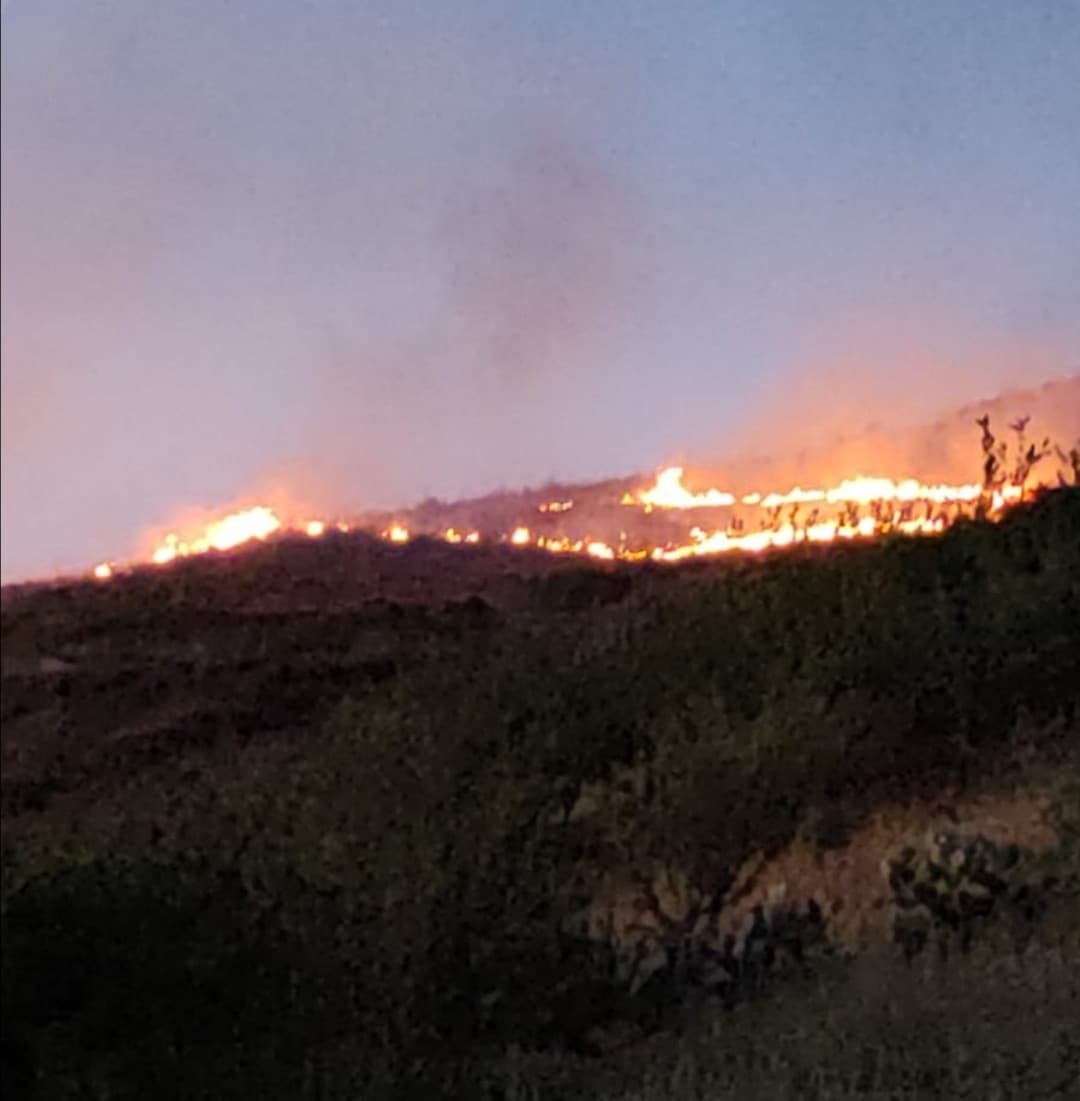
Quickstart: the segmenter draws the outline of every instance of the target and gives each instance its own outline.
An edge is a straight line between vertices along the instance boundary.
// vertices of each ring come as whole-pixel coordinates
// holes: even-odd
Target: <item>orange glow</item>
[[[638,493],[636,498],[625,495],[622,500],[626,504],[640,503],[660,508],[689,509],[693,508],[730,506],[735,503],[734,495],[711,488],[703,493],[693,493],[683,485],[682,478],[684,472],[682,467],[670,467],[660,472],[653,487]]]
[[[544,549],[552,553],[573,553],[581,551],[582,545],[580,541],[572,541],[565,536],[557,537],[546,537],[542,536],[537,539],[536,544],[539,548]]]
[[[444,541],[454,544],[458,544],[465,543],[474,544],[479,541],[479,533],[474,531],[463,534],[453,527],[449,527],[443,534]]]
[[[760,506],[767,509],[793,504],[830,503],[914,502],[953,503],[978,501],[982,488],[976,483],[955,486],[943,485],[925,485],[912,478],[899,481],[881,477],[857,477],[848,479],[829,489],[806,489],[796,487],[784,493],[773,492],[763,497],[760,493],[748,493],[740,499],[745,506]],[[693,494],[683,483],[683,467],[669,467],[660,471],[653,486],[634,495],[627,493],[621,499],[621,504],[648,506],[663,509],[682,509],[728,507],[735,504],[737,498],[733,494],[713,488]],[[1009,486],[1004,491],[1005,499],[1016,499],[1020,494],[1020,487]]]
[[[962,516],[984,515],[994,520],[1024,495],[1021,485],[1005,484],[987,493],[978,484],[923,484],[913,479],[855,476],[828,488],[794,488],[781,492],[735,494],[714,488],[693,492],[683,483],[683,468],[671,467],[659,471],[652,486],[621,496],[622,518],[597,534],[581,534],[585,529],[539,534],[522,525],[511,528],[500,538],[515,547],[535,547],[553,554],[577,554],[605,561],[637,562],[646,559],[668,562],[732,552],[755,552],[801,544],[869,539],[887,533],[933,536]],[[225,550],[280,534],[320,538],[331,526],[342,532],[363,528],[363,524],[317,519],[284,523],[270,506],[259,505],[224,515],[208,524],[200,534],[183,536],[171,531],[150,552],[149,561],[162,566],[181,558],[214,550]],[[480,532],[449,526],[424,532],[452,544],[479,544]],[[714,523],[702,524],[699,510],[696,523],[679,530],[679,515],[687,510],[725,509]],[[382,538],[392,543],[405,544],[414,535],[402,519],[382,531]],[[125,567],[103,561],[90,572],[93,578],[106,582]],[[549,516],[571,511],[575,501],[542,502],[536,508]],[[591,520],[602,522],[605,514],[602,508]],[[575,517],[583,510],[579,501]]]
[[[169,533],[151,554],[151,561],[159,565],[164,565],[176,559],[215,550],[221,551],[231,549],[252,540],[263,540],[281,528],[281,522],[272,510],[264,506],[257,506],[249,509],[229,514],[210,524],[202,535],[189,540],[183,539],[174,532]]]
[[[806,542],[819,543],[870,537],[890,531],[911,535],[939,533],[959,515],[970,514],[984,497],[984,490],[976,483],[955,485],[923,484],[916,480],[858,476],[844,480],[834,487],[805,489],[798,486],[786,492],[748,493],[739,498],[741,505],[767,514],[759,520],[759,530],[746,532],[744,523],[707,532],[697,525],[689,530],[687,542],[650,548],[647,554],[657,561],[673,561],[734,551],[754,552]],[[682,484],[683,468],[672,467],[661,470],[651,488],[621,497],[621,503],[649,515],[654,509],[671,510],[729,507],[736,501],[735,495],[714,489],[693,493]],[[1023,489],[1020,485],[1007,484],[985,497],[985,512],[993,519],[1009,504],[1023,498]],[[640,556],[641,550],[617,549],[616,557],[630,559]],[[790,506],[793,512],[782,522],[778,519],[779,509]],[[801,523],[797,518],[804,506],[812,506]],[[820,514],[839,509],[839,514],[829,517]]]

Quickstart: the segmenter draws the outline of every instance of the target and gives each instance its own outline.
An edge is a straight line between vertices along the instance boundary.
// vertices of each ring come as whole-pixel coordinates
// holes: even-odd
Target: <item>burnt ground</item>
[[[88,580],[6,588],[2,625],[2,791],[5,810],[41,807],[51,795],[81,791],[176,755],[316,727],[346,695],[359,695],[386,682],[431,640],[452,640],[462,632],[490,628],[505,620],[593,606],[621,598],[644,568],[590,563],[528,549],[457,546],[421,537],[401,546],[363,535],[332,533],[318,541],[292,536],[252,548],[180,561],[165,569],[146,567],[104,583]]]

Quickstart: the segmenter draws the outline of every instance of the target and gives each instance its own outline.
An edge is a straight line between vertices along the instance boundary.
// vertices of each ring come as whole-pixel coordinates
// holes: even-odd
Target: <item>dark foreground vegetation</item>
[[[308,551],[284,544],[129,581],[30,594],[4,609],[3,1068],[7,1096],[51,1098],[625,1098],[1066,1097],[1080,1073],[1080,810],[1076,743],[1080,694],[1080,489],[1061,489],[1015,510],[998,524],[963,522],[940,537],[798,551],[757,559],[631,570],[584,566],[522,576],[496,571],[461,592],[423,603],[371,594],[338,600],[332,584],[296,600],[265,601],[303,573],[281,565],[290,555],[324,555],[320,577],[349,576],[348,546]],[[892,855],[886,875],[896,906],[895,938],[854,956],[834,942],[817,899],[797,898],[755,917],[747,934],[706,944],[696,932],[737,904],[739,869],[803,839],[823,852],[842,846],[879,807],[1010,791],[1025,784],[1046,790],[1061,844],[1038,857],[979,846]],[[660,913],[654,870],[678,876],[693,903],[659,921],[649,968],[629,966],[617,938],[600,936],[584,917],[615,869]]]

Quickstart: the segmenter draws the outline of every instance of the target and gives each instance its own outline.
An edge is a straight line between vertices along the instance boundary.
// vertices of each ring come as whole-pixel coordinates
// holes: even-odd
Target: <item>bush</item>
[[[344,1003],[335,1000],[325,967],[313,963],[295,939],[253,910],[234,875],[203,865],[184,867],[97,861],[84,866],[59,866],[23,885],[6,903],[3,919],[3,987],[4,1067],[17,1094],[27,1096],[34,1081],[40,1098],[250,1097],[253,1091],[280,1097],[296,1096],[310,1071],[313,1053],[327,1046],[347,1020]]]

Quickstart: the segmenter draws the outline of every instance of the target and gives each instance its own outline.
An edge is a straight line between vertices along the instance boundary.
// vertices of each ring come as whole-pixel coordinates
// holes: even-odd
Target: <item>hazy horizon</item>
[[[1080,223],[1079,210],[1080,5],[1059,2],[757,3],[384,3],[86,4],[15,1],[3,4],[0,241],[3,580],[35,576],[126,553],[140,532],[187,508],[226,503],[279,483],[316,508],[360,509],[559,480],[583,481],[650,468],[679,454],[724,456],[775,434],[819,436],[875,420],[908,421],[1076,370],[1080,362]]]

